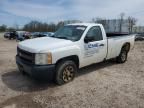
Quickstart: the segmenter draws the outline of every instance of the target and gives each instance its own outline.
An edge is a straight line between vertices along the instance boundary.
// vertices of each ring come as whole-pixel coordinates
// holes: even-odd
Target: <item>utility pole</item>
[[[122,13],[120,15],[120,19],[119,30],[120,34],[122,31],[122,27],[124,16],[126,14]]]

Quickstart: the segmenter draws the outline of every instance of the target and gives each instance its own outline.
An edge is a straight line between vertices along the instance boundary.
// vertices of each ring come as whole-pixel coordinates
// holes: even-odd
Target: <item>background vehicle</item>
[[[140,34],[136,34],[135,39],[135,41],[143,41],[144,39],[144,33],[138,33]]]
[[[31,33],[29,32],[25,32],[24,35],[24,39],[30,39],[31,37]]]
[[[39,32],[39,35],[36,37],[44,37],[49,36],[48,32]]]
[[[47,36],[53,36],[54,34],[54,32],[48,32],[49,35]]]
[[[133,48],[134,44],[134,35],[126,35],[122,34],[122,36],[119,34],[106,34],[104,29],[102,25],[101,24],[85,23],[81,23],[79,24],[73,24],[67,25],[62,28],[61,28],[51,37],[46,37],[30,40],[24,41],[18,44],[17,56],[16,57],[16,62],[20,71],[24,73],[28,73],[29,74],[35,78],[40,78],[40,76],[42,76],[47,79],[55,79],[57,83],[61,85],[62,84],[67,83],[73,80],[79,68],[80,68],[96,63],[102,62],[102,61],[110,59],[115,58],[118,63],[122,63],[126,62],[129,50]]]
[[[9,37],[8,37],[11,41],[11,39],[15,39],[17,34],[16,35],[16,31],[11,31]]]
[[[16,34],[17,38],[16,39],[20,41],[26,40],[27,39],[31,39],[31,35],[30,32],[24,31],[18,31],[16,32],[17,36]]]
[[[51,32],[41,32],[39,33],[43,36],[40,37],[51,36],[55,33]]]
[[[21,41],[25,40],[25,31],[18,31],[16,32],[17,36],[16,34],[16,40]]]
[[[31,34],[32,38],[45,37],[51,36],[55,33],[51,32],[34,32],[32,33]]]
[[[10,34],[10,32],[5,32],[4,34],[4,38],[9,38]]]
[[[31,38],[37,38],[39,34],[39,32],[31,32]]]

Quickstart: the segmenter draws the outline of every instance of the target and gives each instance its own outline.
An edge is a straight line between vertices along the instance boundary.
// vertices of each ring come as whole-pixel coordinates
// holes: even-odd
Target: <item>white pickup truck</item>
[[[133,35],[126,35],[110,34],[106,34],[104,29],[102,25],[101,24],[85,23],[78,23],[76,24],[70,24],[65,26],[61,28],[51,37],[45,37],[27,40],[19,43],[17,49],[16,62],[20,71],[20,72],[27,73],[31,76],[35,78],[40,78],[41,76],[45,78],[51,79],[55,79],[57,83],[61,85],[62,84],[69,82],[73,80],[79,68],[110,59],[115,58],[118,63],[124,63],[127,59],[128,52],[134,47],[134,40],[135,36]]]

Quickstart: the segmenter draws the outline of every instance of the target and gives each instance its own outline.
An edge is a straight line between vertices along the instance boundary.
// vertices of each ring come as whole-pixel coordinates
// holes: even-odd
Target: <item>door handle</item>
[[[104,46],[104,44],[100,44],[99,46]]]

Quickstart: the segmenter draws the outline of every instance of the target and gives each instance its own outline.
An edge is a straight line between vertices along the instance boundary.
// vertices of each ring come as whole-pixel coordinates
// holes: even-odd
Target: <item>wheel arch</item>
[[[60,58],[60,59],[56,61],[56,67],[57,65],[57,64],[63,61],[70,60],[72,60],[76,65],[78,69],[79,67],[79,57],[76,55],[70,55],[72,56],[63,57],[65,58]]]
[[[121,49],[121,51],[124,47],[127,52],[129,52],[130,48],[130,44],[131,43],[127,42],[125,43],[124,43]]]

